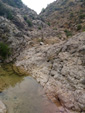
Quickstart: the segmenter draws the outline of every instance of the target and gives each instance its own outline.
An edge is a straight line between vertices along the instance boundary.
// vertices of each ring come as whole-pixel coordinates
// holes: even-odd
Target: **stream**
[[[49,100],[46,96],[43,90],[43,89],[40,84],[37,83],[35,79],[34,79],[30,76],[20,76],[15,73],[14,72],[11,66],[12,65],[6,65],[3,67],[4,66],[0,66],[0,100],[7,106],[7,110],[8,112],[6,113],[58,113],[57,110],[57,109],[56,105]]]

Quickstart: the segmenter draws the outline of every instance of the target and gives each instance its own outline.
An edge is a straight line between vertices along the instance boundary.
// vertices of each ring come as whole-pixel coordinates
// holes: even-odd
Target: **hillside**
[[[40,17],[44,19],[46,23],[48,23],[51,28],[55,31],[64,31],[67,37],[71,36],[79,32],[85,31],[85,0],[56,0],[56,1],[48,5],[46,9],[43,9],[41,13],[40,12]]]
[[[37,30],[39,30],[39,26],[40,26],[42,22],[42,24],[44,23],[40,20],[39,19],[37,13],[23,4],[21,1],[22,0],[0,0],[0,42],[3,43],[1,42],[6,43],[4,44],[6,45],[0,44],[4,46],[9,46],[11,53],[11,58],[13,57],[14,60],[18,54],[19,56],[20,51],[22,51],[28,42],[28,41],[32,39],[30,38],[36,37],[37,33]],[[2,57],[5,57],[9,55],[4,55],[4,52],[1,53]],[[9,59],[11,60],[13,59],[11,59]],[[1,50],[2,52],[2,49]]]

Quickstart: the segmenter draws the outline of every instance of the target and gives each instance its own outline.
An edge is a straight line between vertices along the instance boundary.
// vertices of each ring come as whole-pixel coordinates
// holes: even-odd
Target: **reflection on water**
[[[6,105],[8,109],[8,113],[56,113],[57,109],[55,105],[48,100],[44,94],[44,93],[41,86],[31,77],[27,76],[25,77],[21,77],[17,75],[13,72],[11,68],[9,70],[8,67],[5,71],[4,69],[0,67],[0,89],[1,87],[3,91],[0,94],[0,100],[2,100]],[[1,85],[2,84],[4,85]]]
[[[0,66],[0,92],[11,85],[13,87],[16,85],[16,83],[20,83],[23,80],[24,76],[22,76],[21,77],[15,74],[12,68],[11,64],[9,65],[4,66],[4,67],[3,66],[2,67]],[[3,68],[2,68],[3,67]]]

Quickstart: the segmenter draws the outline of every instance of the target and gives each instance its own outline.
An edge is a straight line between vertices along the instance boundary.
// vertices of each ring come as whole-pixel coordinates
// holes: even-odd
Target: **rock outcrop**
[[[19,1],[16,2],[15,0],[11,1],[12,2],[11,4],[9,0],[0,0],[0,42],[2,42],[8,45],[11,50],[11,56],[8,60],[8,62],[11,61],[16,58],[25,47],[28,42],[29,41],[38,36],[38,37],[41,36],[42,32],[39,29],[39,28],[42,24],[44,28],[48,26],[47,25],[39,19],[37,13],[24,5],[24,4]],[[20,2],[19,5],[18,4],[17,6],[18,2]]]
[[[29,72],[30,71],[32,76],[44,87],[46,93],[51,100],[56,103],[56,101],[59,101],[64,108],[66,109],[65,113],[81,113],[85,112],[85,72],[85,32],[84,32],[74,36],[66,41],[62,41],[59,43],[58,43],[51,45],[46,44],[42,45],[38,45],[35,47],[29,48],[31,49],[26,48],[25,51],[23,51],[17,59],[16,64],[18,66],[20,66]]]

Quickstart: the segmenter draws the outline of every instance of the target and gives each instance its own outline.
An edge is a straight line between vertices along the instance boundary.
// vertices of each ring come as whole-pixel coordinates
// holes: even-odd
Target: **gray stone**
[[[6,113],[7,111],[6,106],[2,103],[4,102],[0,101],[0,113]]]
[[[40,42],[40,45],[44,45],[44,43],[42,42]]]

